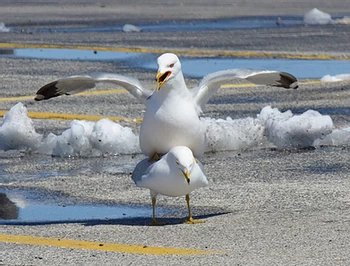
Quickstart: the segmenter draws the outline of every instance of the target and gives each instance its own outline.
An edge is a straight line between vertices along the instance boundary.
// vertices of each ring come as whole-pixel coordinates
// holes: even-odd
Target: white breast
[[[140,146],[142,151],[145,155],[150,156],[156,152],[162,154],[166,154],[173,146],[186,146],[190,148],[196,157],[201,157],[206,149],[205,126],[200,120],[196,110],[191,100],[185,100],[181,97],[176,96],[166,99],[159,105],[156,98],[154,99],[151,98],[147,106],[140,132]]]
[[[182,196],[188,194],[192,191],[197,188],[206,186],[208,183],[207,179],[203,171],[200,167],[200,162],[194,166],[190,174],[190,184],[189,186],[184,176],[180,170],[176,171],[170,171],[168,167],[161,160],[152,165],[150,170],[147,174],[142,176],[141,180],[137,181],[137,186],[147,188],[159,194],[173,197]]]

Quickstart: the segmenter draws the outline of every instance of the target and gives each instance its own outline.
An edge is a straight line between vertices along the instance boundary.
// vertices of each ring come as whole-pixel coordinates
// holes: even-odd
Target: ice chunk
[[[140,32],[141,30],[142,29],[136,26],[131,24],[125,24],[123,27],[123,31],[126,32]]]
[[[55,156],[89,156],[92,152],[92,147],[89,140],[89,137],[91,134],[94,123],[89,121],[79,120],[75,120],[71,122],[71,127],[63,132],[60,136],[57,137],[56,141],[56,145],[53,150],[52,154]]]
[[[53,133],[49,133],[48,135],[40,146],[39,145],[38,152],[43,154],[52,155],[55,148],[57,144],[57,135],[56,135]]]
[[[331,134],[327,135],[325,138],[316,140],[314,143],[315,146],[333,146],[348,145],[350,142],[350,131],[345,129],[334,129]]]
[[[90,156],[98,156],[104,154],[114,155],[123,154],[131,154],[140,152],[139,145],[138,136],[133,133],[131,128],[122,126],[106,118],[96,122],[77,120],[72,121],[70,128],[66,129],[61,135],[56,136],[55,134],[51,133],[47,136],[38,150],[38,152],[46,154],[51,154],[55,156],[67,157],[74,156],[81,156],[85,157]]]
[[[248,117],[243,119],[233,119],[229,117],[225,119],[227,120],[219,119],[218,120],[211,118],[200,118],[205,124],[207,128],[206,133],[208,144],[208,151],[238,150],[246,149],[251,147],[256,146],[262,142],[265,128],[260,122],[259,120]]]
[[[313,144],[316,139],[323,138],[332,132],[333,123],[330,117],[326,115],[322,115],[318,112],[313,110],[309,110],[300,115],[293,115],[291,111],[287,111],[282,113],[276,108],[272,108],[269,106],[263,108],[259,116],[258,116],[265,124],[267,132],[266,132],[268,139],[278,147],[282,149],[287,148],[305,148],[313,145]]]
[[[326,75],[321,78],[321,81],[324,82],[328,82],[343,81],[350,80],[350,74],[339,74],[337,75],[332,76],[330,75]]]
[[[42,135],[36,132],[32,120],[28,116],[27,109],[22,103],[18,103],[10,109],[8,113],[6,113],[4,117],[3,122],[0,128],[0,150],[9,150],[13,149],[22,150],[36,150],[40,144],[42,140]]]
[[[332,19],[330,14],[323,12],[316,8],[313,8],[313,9],[307,12],[304,16],[304,22],[305,24],[314,25],[336,24],[336,21]]]
[[[97,122],[94,127],[90,138],[93,147],[99,151],[104,154],[106,153],[115,155],[120,154],[129,154],[136,153],[140,152],[139,145],[139,140],[138,136],[133,133],[131,128],[121,126],[121,125],[110,120],[106,118]]]
[[[3,22],[0,22],[0,32],[9,32],[10,30],[8,27],[7,28]]]

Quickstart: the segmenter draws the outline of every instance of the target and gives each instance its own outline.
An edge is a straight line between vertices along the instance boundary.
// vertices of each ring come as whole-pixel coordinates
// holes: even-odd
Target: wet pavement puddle
[[[245,58],[183,58],[182,63],[183,71],[187,76],[199,78],[212,72],[233,68],[247,68],[262,69],[279,70],[291,73],[299,79],[314,79],[323,77],[325,75],[343,74],[345,69],[350,69],[350,61],[336,60],[311,60],[289,59],[267,59]],[[154,66],[152,69],[157,70]]]
[[[101,221],[106,223],[114,220],[144,218],[148,221],[150,219],[152,211],[151,204],[148,206],[122,205],[100,204],[89,204],[77,202],[55,192],[45,192],[37,190],[8,188],[2,187],[0,190],[0,225],[11,225],[9,224],[20,225],[62,223],[93,222]],[[157,209],[157,215],[161,216],[171,213],[171,209],[159,206]]]
[[[10,185],[19,182],[23,182],[35,179],[65,176],[76,174],[83,174],[91,171],[110,174],[124,173],[129,174],[132,170],[142,155],[130,156],[118,156],[118,160],[113,156],[102,158],[65,158],[46,156],[31,154],[31,155],[13,151],[4,153],[0,157],[0,225],[11,224],[16,224],[21,225],[34,224],[69,223],[82,222],[86,223],[99,222],[107,223],[109,221],[142,218],[149,221],[152,212],[151,201],[147,204],[141,206],[137,205],[119,204],[107,204],[102,202],[87,203],[59,193],[50,191],[43,191],[35,189],[28,189],[14,188]],[[157,213],[161,216],[173,212],[168,208],[157,206]],[[33,160],[37,162],[40,161],[40,169],[32,168]],[[16,167],[20,163],[20,168]]]
[[[292,73],[299,79],[319,79],[326,75],[333,75],[344,74],[346,69],[350,69],[350,60],[315,60],[293,59],[261,58],[216,57],[206,57],[202,58],[192,57],[181,58],[183,72],[185,76],[195,78],[200,78],[209,73],[232,68],[245,68],[264,69],[279,70]],[[60,60],[100,61],[113,61],[129,68],[135,68],[156,71],[157,67],[156,60],[159,54],[146,53],[84,50],[68,49],[41,49],[37,48],[31,49],[13,49],[11,53],[7,48],[1,51],[0,56],[15,58],[30,58],[37,59]]]

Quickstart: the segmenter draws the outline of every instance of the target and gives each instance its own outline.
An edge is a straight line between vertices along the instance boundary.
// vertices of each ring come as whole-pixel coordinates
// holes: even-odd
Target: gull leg
[[[191,214],[190,203],[189,204],[190,199],[189,194],[186,194],[186,199],[188,211],[188,219],[183,223],[188,224],[204,223],[206,221],[202,220],[194,220]]]
[[[158,161],[162,156],[163,155],[156,152],[151,156],[149,157],[148,162]]]
[[[167,223],[158,222],[155,217],[155,210],[156,200],[156,196],[152,196],[152,222],[149,224],[152,226],[159,226],[164,225]]]

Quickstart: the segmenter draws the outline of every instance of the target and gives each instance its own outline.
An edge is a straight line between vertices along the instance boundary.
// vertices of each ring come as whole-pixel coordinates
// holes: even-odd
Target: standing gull
[[[177,146],[172,148],[171,148],[169,152],[162,156],[160,160],[151,162],[147,159],[145,159],[138,163],[133,172],[132,177],[133,180],[137,186],[150,189],[152,201],[152,221],[151,225],[162,225],[155,219],[155,212],[156,198],[158,194],[174,197],[183,196],[185,195],[188,209],[188,217],[185,223],[194,223],[203,222],[200,220],[194,220],[192,217],[190,207],[190,198],[189,196],[190,192],[197,188],[206,186],[208,181],[205,175],[203,166],[199,161],[195,159],[192,152],[189,148],[182,146]]]
[[[71,76],[49,83],[38,90],[35,100],[39,101],[65,94],[73,94],[93,88],[99,83],[105,82],[114,83],[124,88],[147,106],[140,131],[140,147],[143,153],[151,158],[157,158],[166,153],[174,146],[185,146],[190,148],[196,158],[201,158],[207,147],[205,134],[206,130],[204,123],[198,118],[205,105],[222,84],[237,79],[244,79],[257,84],[297,89],[297,80],[293,75],[278,71],[243,69],[230,69],[209,74],[204,77],[196,88],[188,89],[184,79],[179,58],[175,54],[167,53],[160,56],[157,61],[159,68],[156,76],[157,86],[155,91],[150,90],[143,86],[138,79],[131,77],[116,74],[104,73],[95,73],[77,76]]]

